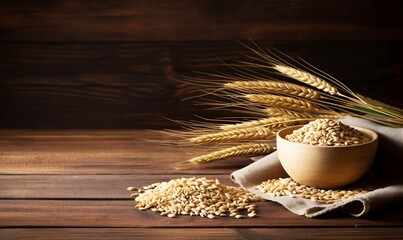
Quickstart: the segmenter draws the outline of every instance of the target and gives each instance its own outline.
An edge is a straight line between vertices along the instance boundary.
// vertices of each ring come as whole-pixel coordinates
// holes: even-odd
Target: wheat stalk
[[[218,132],[216,133],[206,134],[199,136],[191,138],[188,140],[192,143],[196,143],[219,142],[232,140],[251,139],[267,139],[272,137],[276,134],[275,133],[269,129],[265,127],[257,126],[259,127],[251,127],[242,129],[238,129],[226,131]]]
[[[295,84],[273,81],[235,81],[224,84],[225,88],[235,89],[240,91],[244,91],[253,90],[267,92],[283,93],[300,97],[316,99],[321,98],[321,96],[319,92],[309,88]]]
[[[274,69],[278,71],[287,76],[319,89],[329,93],[332,95],[339,94],[339,91],[329,83],[326,81],[314,75],[302,70],[287,66],[279,65],[274,65]]]
[[[295,110],[300,111],[317,111],[320,110],[311,103],[307,101],[289,97],[275,95],[267,94],[247,94],[243,96],[250,101],[264,104],[277,106],[283,108]]]
[[[269,144],[261,143],[252,143],[248,144],[240,145],[216,151],[190,159],[189,161],[193,163],[200,164],[206,163],[231,157],[239,156],[254,155],[256,156],[259,155],[269,154],[275,150],[275,147]]]
[[[235,64],[228,65],[236,72],[231,73],[223,73],[205,74],[215,81],[203,78],[194,79],[190,82],[201,93],[200,97],[213,96],[207,103],[214,109],[225,109],[242,113],[251,113],[262,118],[249,121],[226,124],[234,119],[220,119],[210,123],[190,122],[184,127],[188,132],[169,131],[173,137],[180,137],[182,146],[189,144],[206,144],[215,142],[227,148],[202,155],[191,159],[190,163],[206,163],[216,160],[238,156],[267,154],[276,149],[271,145],[262,142],[272,140],[279,128],[303,123],[320,118],[336,119],[348,114],[392,126],[402,126],[403,113],[401,109],[390,106],[371,100],[352,91],[345,84],[301,59],[302,63],[279,52],[264,50],[256,45],[257,49],[249,48],[258,56],[247,56],[254,61],[239,61]],[[271,78],[274,74],[287,77],[286,81]],[[241,145],[231,147],[234,141]],[[251,142],[245,145],[246,140]]]

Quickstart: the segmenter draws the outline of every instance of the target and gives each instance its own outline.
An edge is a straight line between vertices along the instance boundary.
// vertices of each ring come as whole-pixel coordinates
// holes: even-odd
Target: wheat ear
[[[224,87],[241,91],[246,92],[252,90],[264,92],[268,92],[283,93],[301,97],[308,98],[317,99],[322,97],[319,92],[309,88],[295,84],[272,81],[235,81],[228,83],[224,84]]]
[[[266,113],[269,116],[287,116],[295,118],[302,118],[309,117],[311,116],[307,113],[303,112],[299,112],[281,108],[277,108],[271,107],[273,108],[268,108],[262,109],[262,112]]]
[[[307,101],[289,97],[275,95],[267,94],[247,94],[243,96],[250,101],[263,104],[272,105],[283,108],[300,111],[317,111],[320,110],[311,103]]]
[[[276,117],[280,116],[294,118],[298,119],[299,118],[305,119],[308,118],[323,118],[336,119],[340,118],[345,115],[341,113],[337,112],[328,111],[324,110],[320,110],[320,112],[309,112],[311,113],[305,112],[299,112],[286,109],[278,108],[268,108],[260,110],[265,113],[269,116],[273,116]]]
[[[275,147],[269,144],[259,143],[252,143],[248,144],[240,145],[220,150],[216,151],[203,155],[190,159],[189,161],[193,163],[200,164],[206,163],[231,157],[251,155],[262,155],[270,153],[274,151]]]
[[[251,127],[242,129],[238,129],[226,131],[216,132],[218,133],[206,134],[188,139],[192,143],[196,143],[219,142],[232,140],[251,139],[267,139],[275,136],[275,133],[269,129],[268,128],[259,126],[260,127]]]
[[[302,82],[311,86],[312,86],[329,93],[332,95],[339,94],[339,92],[336,88],[326,81],[316,76],[305,71],[287,66],[279,65],[274,65],[274,69],[289,77]]]
[[[222,125],[218,127],[223,130],[230,130],[253,127],[262,126],[266,127],[272,130],[284,127],[291,125],[299,124],[301,122],[305,122],[298,119],[292,119],[289,117],[268,117],[270,118],[265,118],[249,121],[241,122],[241,123]]]

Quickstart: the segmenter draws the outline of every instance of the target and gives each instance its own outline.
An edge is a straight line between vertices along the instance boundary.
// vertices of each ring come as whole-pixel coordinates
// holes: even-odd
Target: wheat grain
[[[269,144],[261,143],[251,143],[249,144],[245,144],[232,147],[216,151],[203,155],[190,159],[189,161],[193,163],[200,164],[206,163],[214,161],[221,160],[226,158],[239,156],[256,155],[261,155],[268,154],[274,151],[275,147]]]
[[[248,217],[251,217],[252,218],[256,216],[256,213],[254,212],[250,212],[252,213],[248,213]]]
[[[205,217],[212,219],[222,216],[231,216],[236,217],[243,216],[238,212],[252,208],[245,206],[252,202],[261,201],[260,197],[248,192],[242,188],[229,186],[222,184],[216,179],[197,178],[194,177],[190,178],[180,178],[171,180],[167,182],[156,183],[152,185],[144,187],[144,192],[134,199],[138,203],[135,207],[142,211],[150,209],[155,212],[159,212],[161,216],[165,216],[173,218],[179,215],[185,215]],[[249,214],[253,217],[257,214],[254,209]]]
[[[329,83],[322,79],[316,76],[305,71],[287,66],[279,65],[274,65],[274,69],[289,77],[302,82],[311,86],[312,86],[329,93],[332,95],[338,94],[339,92],[336,88]]]
[[[237,129],[233,130],[217,132],[217,133],[206,134],[199,136],[191,138],[188,140],[192,143],[196,143],[219,142],[232,140],[251,139],[268,139],[272,137],[274,137],[275,133],[269,129],[265,127],[261,127],[260,126],[256,127],[253,127],[241,129]]]
[[[316,202],[322,203],[331,204],[344,200],[346,200],[359,194],[363,194],[368,192],[369,189],[355,188],[348,190],[337,189],[333,190],[326,190],[299,184],[290,178],[280,178],[278,179],[270,179],[261,183],[256,188],[262,192],[272,197],[288,196],[293,197],[298,195],[304,198],[309,199]]]
[[[342,122],[329,119],[316,119],[318,120],[312,121],[298,129],[293,131],[293,133],[286,135],[286,139],[290,141],[312,145],[327,146],[341,146],[357,144],[368,142],[369,138],[362,134],[360,131],[342,123]]]
[[[275,106],[288,109],[300,111],[318,111],[319,109],[311,103],[307,101],[289,97],[275,95],[267,94],[247,94],[243,96],[250,101],[258,103],[267,104],[265,105]]]
[[[268,92],[283,93],[306,98],[311,98],[315,99],[322,98],[319,92],[309,88],[295,84],[273,81],[235,81],[228,83],[224,84],[224,87],[241,91],[246,92],[253,90],[262,92]]]

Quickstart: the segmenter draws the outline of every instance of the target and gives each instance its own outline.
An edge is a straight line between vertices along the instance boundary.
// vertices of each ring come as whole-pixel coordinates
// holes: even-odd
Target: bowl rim
[[[350,127],[352,127],[358,130],[367,136],[369,135],[361,131],[362,130],[369,132],[374,135],[369,137],[373,138],[369,141],[364,143],[358,144],[349,145],[331,146],[326,146],[314,145],[302,143],[295,142],[288,140],[281,136],[281,132],[282,133],[287,130],[292,129],[296,130],[296,129],[300,128],[305,125],[295,125],[283,128],[276,133],[276,138],[278,139],[279,138],[284,141],[291,144],[302,145],[307,147],[318,148],[348,148],[361,146],[370,144],[378,141],[378,136],[377,132],[367,128],[350,125]]]

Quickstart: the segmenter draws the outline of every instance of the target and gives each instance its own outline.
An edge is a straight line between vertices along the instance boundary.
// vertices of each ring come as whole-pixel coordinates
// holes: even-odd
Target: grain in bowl
[[[313,187],[327,189],[331,189],[345,186],[354,182],[361,178],[369,169],[374,159],[377,147],[378,137],[376,132],[368,129],[357,127],[351,127],[333,120],[323,119],[319,119],[302,126],[295,126],[282,129],[277,134],[276,138],[278,157],[284,169],[292,179],[301,184]]]
[[[358,130],[350,126],[346,125],[339,121],[330,119],[316,119],[318,120],[312,121],[298,129],[294,130],[291,134],[286,135],[285,139],[294,142],[312,145],[325,146],[345,146],[357,144],[361,144],[369,141],[370,139]]]

